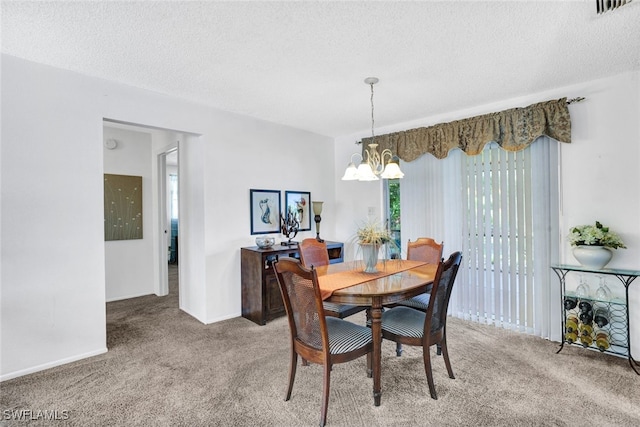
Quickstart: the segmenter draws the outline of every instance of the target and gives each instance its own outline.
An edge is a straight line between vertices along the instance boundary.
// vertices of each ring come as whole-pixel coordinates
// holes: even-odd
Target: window
[[[169,177],[170,206],[170,217],[173,221],[173,219],[178,219],[178,176],[175,174],[170,174]]]
[[[386,222],[396,243],[396,248],[390,248],[390,258],[399,258],[401,249],[401,236],[400,193],[400,179],[390,179],[385,181],[385,200]]]

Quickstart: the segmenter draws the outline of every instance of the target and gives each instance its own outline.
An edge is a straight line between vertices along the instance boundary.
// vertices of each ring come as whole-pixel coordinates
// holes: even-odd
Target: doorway
[[[158,203],[159,221],[161,241],[159,250],[160,282],[157,294],[161,296],[170,294],[179,296],[179,232],[180,228],[179,213],[179,190],[178,145],[158,154],[158,188],[159,192]]]
[[[103,135],[105,139],[105,173],[142,176],[143,204],[143,221],[144,227],[142,239],[122,241],[117,243],[105,242],[106,256],[105,261],[107,302],[152,294],[163,296],[169,294],[169,262],[172,267],[172,279],[177,289],[179,281],[178,263],[179,241],[177,234],[179,229],[177,184],[178,174],[178,146],[183,137],[182,133],[135,124],[103,119]],[[113,138],[117,139],[116,144],[106,144]],[[169,192],[172,187],[170,179],[173,179],[173,193]]]

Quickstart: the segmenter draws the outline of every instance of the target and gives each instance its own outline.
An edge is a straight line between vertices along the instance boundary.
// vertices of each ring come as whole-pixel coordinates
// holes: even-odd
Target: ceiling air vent
[[[633,0],[596,0],[597,14],[601,14],[608,11],[614,10],[631,2]]]

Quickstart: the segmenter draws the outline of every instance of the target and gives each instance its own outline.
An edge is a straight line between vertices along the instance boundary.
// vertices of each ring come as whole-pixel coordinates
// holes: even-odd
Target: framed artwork
[[[311,206],[310,202],[311,198],[309,192],[291,191],[285,191],[285,200],[287,212],[293,212],[299,223],[299,231],[306,231],[311,230],[311,219],[310,210]]]
[[[278,233],[280,230],[280,216],[281,194],[279,190],[250,189],[250,208],[251,230],[252,235],[257,234]]]
[[[142,176],[117,175],[113,174],[104,174],[104,217],[105,241],[139,239],[143,238],[142,193]]]

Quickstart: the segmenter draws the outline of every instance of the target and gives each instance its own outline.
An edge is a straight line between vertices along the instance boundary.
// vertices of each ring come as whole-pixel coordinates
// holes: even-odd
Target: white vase
[[[380,244],[365,244],[361,243],[360,245],[362,250],[364,263],[365,263],[365,273],[377,273],[376,265],[378,260],[378,253],[380,248]]]
[[[603,246],[588,246],[576,246],[573,250],[573,255],[583,267],[599,270],[605,267],[610,261],[613,255],[611,250]]]

